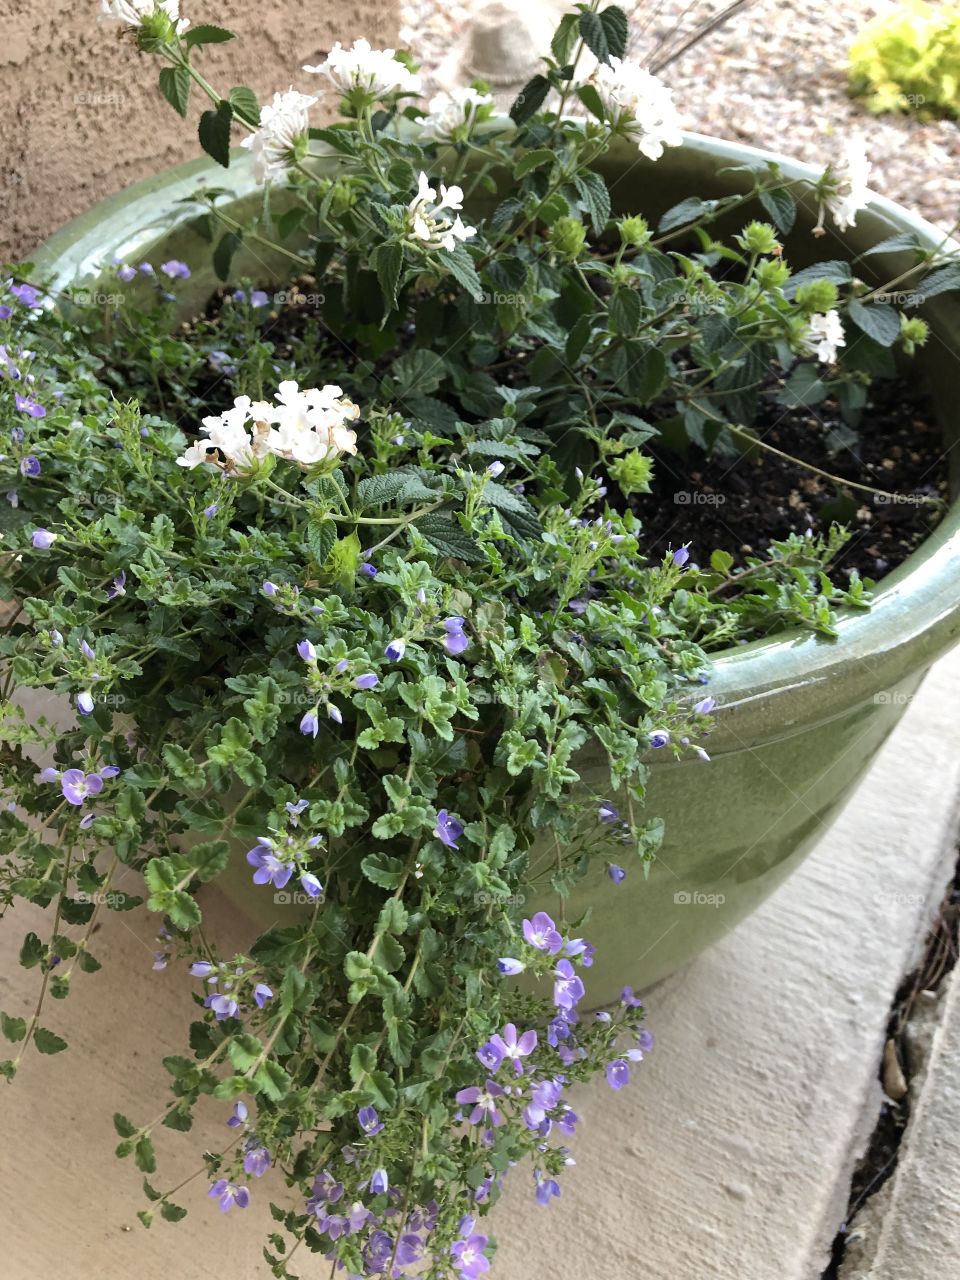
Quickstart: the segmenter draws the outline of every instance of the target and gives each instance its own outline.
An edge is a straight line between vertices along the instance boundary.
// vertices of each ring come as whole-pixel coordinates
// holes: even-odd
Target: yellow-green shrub
[[[850,48],[850,91],[865,98],[865,104],[871,112],[909,111],[921,116],[942,115],[960,116],[960,4],[933,5],[923,0],[905,0],[895,10],[871,20]]]

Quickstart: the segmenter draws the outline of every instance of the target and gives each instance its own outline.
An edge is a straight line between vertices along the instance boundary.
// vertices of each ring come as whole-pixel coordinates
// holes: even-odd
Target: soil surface
[[[749,456],[715,452],[710,458],[694,445],[685,459],[673,451],[657,450],[652,492],[632,502],[647,531],[651,556],[689,542],[694,557],[706,560],[716,547],[728,551],[740,562],[745,555],[762,554],[771,542],[791,534],[825,530],[834,521],[850,526],[853,536],[834,563],[841,577],[855,567],[863,577],[878,579],[902,562],[932,531],[941,517],[941,509],[920,499],[947,497],[947,456],[927,398],[907,379],[884,379],[873,384],[858,432],[854,437],[831,399],[810,408],[788,410],[771,399],[766,403],[753,427],[763,442],[841,478],[895,494],[899,500],[843,488],[793,462],[757,448]]]

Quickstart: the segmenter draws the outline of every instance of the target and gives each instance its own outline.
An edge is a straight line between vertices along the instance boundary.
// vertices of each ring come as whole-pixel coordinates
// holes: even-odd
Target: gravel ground
[[[756,0],[747,8],[673,64],[666,73],[687,128],[769,148],[815,164],[825,164],[846,134],[864,133],[873,165],[872,188],[915,209],[940,226],[949,227],[960,217],[960,129],[954,121],[921,122],[906,116],[873,117],[846,94],[846,53],[851,42],[868,18],[891,6],[858,0],[800,0],[795,7],[780,0]],[[421,58],[428,75],[439,64],[483,0],[451,5],[441,0],[412,0],[401,7],[402,39]],[[650,0],[625,7],[631,16],[633,54],[642,57],[675,44],[699,22],[726,6],[724,0]]]

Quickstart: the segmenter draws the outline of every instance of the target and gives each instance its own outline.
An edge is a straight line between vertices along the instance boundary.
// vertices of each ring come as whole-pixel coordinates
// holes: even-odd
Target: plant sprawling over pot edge
[[[145,1223],[187,1212],[157,1180],[153,1132],[188,1129],[201,1094],[223,1106],[225,1142],[199,1165],[221,1209],[243,1208],[273,1165],[290,1187],[264,1254],[279,1277],[302,1246],[354,1275],[481,1276],[494,1250],[484,1223],[510,1168],[529,1157],[537,1200],[555,1198],[576,1124],[569,1088],[601,1071],[620,1090],[651,1044],[631,988],[612,1012],[589,1013],[592,943],[564,900],[594,860],[607,864],[611,893],[655,858],[663,822],[645,809],[645,780],[654,753],[708,762],[710,652],[799,625],[832,642],[836,607],[869,608],[869,585],[850,573],[842,589],[827,574],[848,533],[794,534],[740,564],[725,550],[697,565],[685,540],[651,560],[630,499],[650,489],[653,443],[684,438],[713,451],[765,447],[752,430],[772,373],[785,405],[835,400],[855,429],[874,374],[893,374],[893,348],[911,352],[928,330],[862,284],[840,260],[792,273],[780,244],[802,202],[819,208],[819,230],[844,231],[864,202],[865,156],[856,145],[815,184],[787,180],[774,162],[752,171],[750,193],[706,201],[692,193],[651,228],[640,211],[613,218],[607,181],[592,167],[613,144],[632,143],[651,161],[682,140],[668,86],[625,58],[626,20],[620,9],[583,6],[562,20],[546,67],[502,118],[482,84],[420,104],[417,70],[402,53],[337,46],[315,72],[343,101],[336,125],[310,125],[315,96],[290,90],[263,108],[244,86],[220,95],[197,70],[204,46],[231,35],[181,20],[176,0],[103,0],[138,49],[162,60],[160,91],[184,115],[196,89],[211,100],[199,123],[202,146],[223,166],[239,128],[266,195],[255,224],[237,221],[226,191],[199,191],[200,221],[224,281],[240,248],[288,259],[297,320],[280,326],[262,280],[242,280],[179,328],[176,290],[192,271],[183,261],[112,263],[99,282],[45,307],[42,283],[14,270],[1,300],[5,595],[12,603],[3,634],[1,894],[52,909],[52,928],[24,939],[20,962],[38,971],[39,998],[30,1017],[1,1016],[15,1055],[0,1067],[12,1080],[27,1049],[62,1051],[54,1013],[77,971],[93,973],[100,912],[134,907],[129,872],[141,872],[159,930],[154,963],[194,981],[197,1011],[183,1055],[165,1058],[171,1098],[152,1119],[115,1117],[120,1146],[145,1175]],[[237,854],[279,921],[241,955],[222,954],[205,930],[195,890],[236,868]],[[960,284],[955,258],[918,248],[910,285],[924,297]],[[66,729],[29,714],[11,694],[37,688],[70,697]],[[719,240],[712,223],[758,200],[768,217]],[[608,762],[600,793],[580,777],[585,758]]]

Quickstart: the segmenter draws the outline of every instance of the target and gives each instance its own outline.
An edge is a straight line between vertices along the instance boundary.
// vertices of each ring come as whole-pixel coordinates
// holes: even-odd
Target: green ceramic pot
[[[720,705],[710,744],[711,764],[654,760],[648,810],[665,818],[668,837],[647,880],[636,870],[615,890],[599,865],[568,906],[568,916],[593,908],[586,934],[601,945],[590,983],[590,997],[598,1004],[614,997],[623,981],[648,987],[726,934],[784,880],[827,829],[902,714],[930,664],[960,636],[960,513],[956,505],[919,550],[884,581],[871,612],[842,617],[835,643],[798,631],[719,654],[709,689]],[[240,158],[227,174],[203,161],[178,167],[111,197],[52,237],[35,256],[38,273],[55,288],[95,279],[115,255],[132,262],[178,257],[195,267],[185,295],[185,312],[203,303],[214,287],[209,245],[198,232],[190,206],[179,202],[205,183],[234,189],[236,216],[255,211],[258,198],[247,164]],[[655,165],[623,149],[603,161],[618,212],[642,212],[650,219],[691,193],[708,197],[750,187],[750,178],[730,167],[766,162],[768,153],[689,134],[683,147],[669,150]],[[857,276],[879,285],[912,264],[904,255],[857,256],[898,231],[911,230],[928,246],[943,240],[938,230],[889,201],[876,198],[847,235],[817,241],[810,233],[816,210],[802,210],[786,252],[795,268],[822,257],[855,259]],[[960,429],[956,384],[960,341],[960,304],[943,294],[923,309],[934,335],[914,369],[935,396],[946,445],[953,444]],[[245,248],[233,263],[237,276],[283,280],[283,260]],[[787,177],[815,180],[817,171],[781,159]],[[530,904],[559,912],[559,902],[539,901]]]

